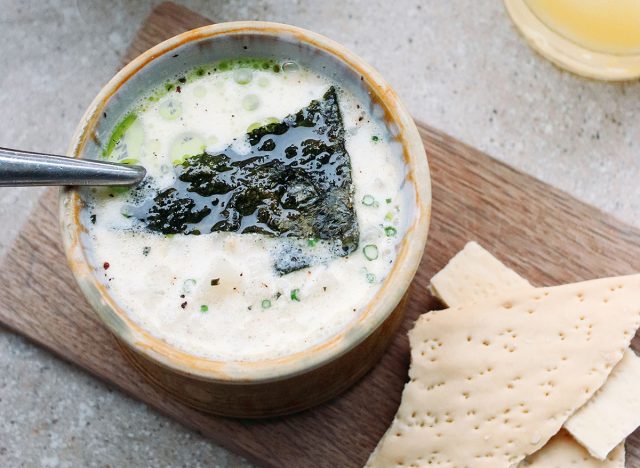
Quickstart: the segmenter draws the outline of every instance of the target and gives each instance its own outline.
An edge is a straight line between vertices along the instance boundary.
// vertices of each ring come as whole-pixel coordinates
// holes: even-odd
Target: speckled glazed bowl
[[[299,411],[324,401],[342,392],[364,375],[381,356],[401,322],[407,290],[421,259],[427,236],[431,206],[430,176],[424,149],[413,121],[395,93],[375,70],[342,46],[320,35],[288,25],[257,22],[235,22],[209,26],[193,30],[172,38],[143,53],[117,74],[101,91],[84,115],[71,144],[69,155],[76,158],[95,158],[100,152],[101,144],[127,107],[142,94],[177,73],[202,64],[230,58],[257,57],[294,60],[335,80],[363,102],[379,108],[389,133],[401,143],[404,161],[415,199],[414,215],[400,244],[395,265],[359,318],[330,340],[302,352],[275,359],[256,361],[216,361],[190,355],[154,337],[134,323],[111,295],[89,253],[86,231],[79,216],[83,206],[81,191],[71,188],[62,189],[60,197],[60,218],[63,240],[70,265],[81,289],[103,323],[117,338],[123,351],[146,377],[178,399],[198,409],[221,415],[243,417],[265,417]]]

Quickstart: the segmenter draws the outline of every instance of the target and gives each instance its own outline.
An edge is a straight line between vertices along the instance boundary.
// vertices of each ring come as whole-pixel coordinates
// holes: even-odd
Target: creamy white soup
[[[97,274],[132,320],[153,335],[190,354],[218,360],[255,360],[275,358],[299,352],[330,339],[354,321],[375,294],[396,260],[398,244],[413,213],[401,147],[387,131],[380,110],[364,104],[328,78],[292,62],[279,63],[265,60],[242,60],[217,63],[177,76],[133,105],[104,142],[102,158],[146,167],[146,180],[137,189],[91,189],[86,192],[85,222],[89,229],[87,241]]]

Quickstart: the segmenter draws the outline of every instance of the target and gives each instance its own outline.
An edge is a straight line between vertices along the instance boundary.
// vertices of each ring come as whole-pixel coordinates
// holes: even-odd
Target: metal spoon
[[[17,186],[72,185],[99,185],[120,186],[137,184],[143,179],[146,173],[145,167],[90,160],[76,159],[68,157],[46,154],[29,152],[4,148],[0,148],[0,187]]]

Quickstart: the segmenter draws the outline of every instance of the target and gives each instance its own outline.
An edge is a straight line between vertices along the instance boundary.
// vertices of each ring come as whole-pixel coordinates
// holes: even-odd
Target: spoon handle
[[[54,155],[29,152],[4,148],[0,148],[0,187],[17,186],[72,185],[132,185],[138,183],[144,178],[146,171],[143,167],[91,160],[86,160]]]

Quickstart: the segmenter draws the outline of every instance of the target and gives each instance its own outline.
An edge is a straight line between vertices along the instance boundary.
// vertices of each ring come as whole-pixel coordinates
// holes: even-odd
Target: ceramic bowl
[[[322,344],[285,357],[258,361],[216,361],[187,354],[156,338],[135,324],[110,294],[89,254],[86,230],[79,214],[83,207],[82,192],[74,188],[63,188],[60,197],[60,220],[64,245],[71,268],[81,289],[102,322],[117,338],[123,351],[148,379],[188,405],[215,414],[242,417],[266,417],[299,411],[324,401],[342,392],[364,375],[381,356],[401,322],[406,293],[421,259],[427,238],[431,205],[430,176],[425,152],[415,124],[395,93],[376,70],[339,44],[318,34],[288,25],[259,22],[233,22],[202,27],[171,38],[142,54],[125,67],[102,89],[81,120],[70,147],[69,156],[77,158],[95,158],[117,119],[136,98],[169,77],[202,64],[230,58],[256,57],[292,60],[326,75],[339,83],[363,102],[379,108],[389,132],[401,144],[407,179],[415,196],[415,213],[400,244],[395,265],[359,318],[340,333]]]

